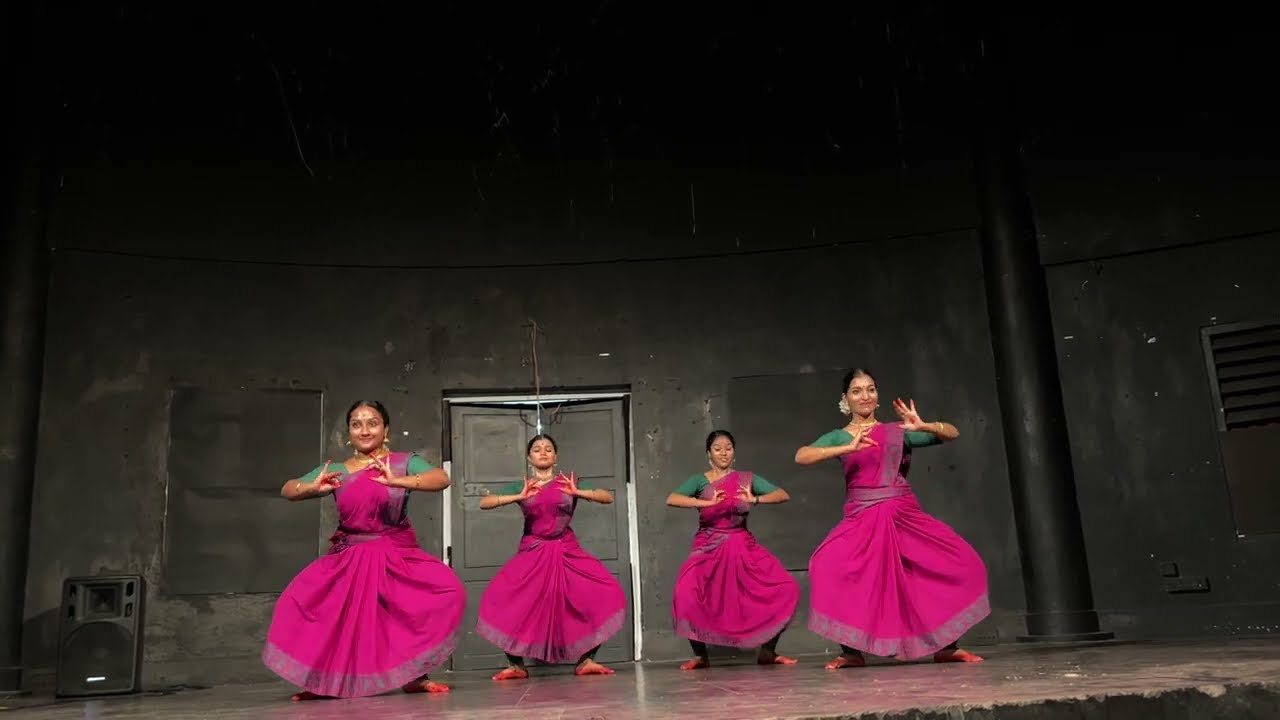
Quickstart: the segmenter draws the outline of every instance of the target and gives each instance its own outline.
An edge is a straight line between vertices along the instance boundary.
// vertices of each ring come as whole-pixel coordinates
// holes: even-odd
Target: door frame
[[[452,391],[443,397],[444,414],[442,450],[448,450],[443,465],[447,473],[451,473],[452,460],[451,430],[449,421],[451,405],[471,405],[475,404],[506,405],[514,407],[544,405],[553,403],[621,399],[625,406],[626,435],[625,444],[628,453],[626,490],[627,494],[628,551],[631,571],[633,627],[633,662],[639,662],[642,657],[642,641],[640,559],[638,536],[638,522],[635,456],[631,394],[629,390],[568,392],[563,391],[538,395],[527,393],[483,393],[469,394]],[[452,563],[452,513],[448,511],[452,506],[452,485],[442,490],[442,547],[446,562]]]

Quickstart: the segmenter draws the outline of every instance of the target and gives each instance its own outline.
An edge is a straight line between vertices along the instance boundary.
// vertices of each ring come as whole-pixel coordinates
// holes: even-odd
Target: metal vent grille
[[[1206,359],[1218,413],[1218,428],[1223,431],[1280,423],[1280,321],[1241,323],[1206,328],[1203,332]]]

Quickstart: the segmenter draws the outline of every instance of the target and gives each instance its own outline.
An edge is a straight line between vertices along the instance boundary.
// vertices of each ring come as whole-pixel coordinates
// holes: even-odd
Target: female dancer
[[[732,470],[736,442],[730,432],[718,429],[707,436],[706,447],[711,470],[694,475],[667,497],[668,506],[699,509],[699,526],[690,555],[679,571],[673,594],[672,613],[676,634],[690,640],[695,657],[681,666],[682,671],[710,667],[707,643],[739,648],[759,647],[758,664],[794,664],[796,660],[775,653],[778,640],[793,616],[800,596],[799,586],[772,554],[759,545],[747,528],[747,515],[755,504],[780,504],[789,501],[788,493],[753,473]]]
[[[893,401],[902,423],[882,424],[875,417],[879,394],[869,372],[858,368],[844,376],[839,407],[852,421],[845,428],[832,431],[796,452],[795,462],[806,465],[839,457],[844,468],[847,490],[844,517],[812,555],[809,566],[811,589],[810,630],[841,645],[842,654],[827,664],[827,669],[864,666],[863,651],[907,660],[932,655],[936,662],[979,662],[981,658],[957,647],[955,640],[989,613],[986,568],[977,553],[949,527],[922,511],[906,479],[913,449],[956,439],[959,431],[947,422],[922,422],[913,402]]]
[[[524,656],[550,663],[576,662],[575,675],[610,675],[614,672],[593,659],[601,644],[623,627],[627,603],[621,586],[600,561],[583,551],[569,525],[579,498],[610,505],[614,499],[608,491],[589,488],[574,476],[556,472],[557,446],[551,437],[541,433],[528,442],[527,453],[532,477],[507,485],[500,494],[483,497],[479,506],[486,510],[518,502],[525,516],[524,531],[517,554],[502,567],[481,596],[476,632],[506,652],[510,666],[494,676],[494,680],[527,679]]]
[[[450,485],[448,476],[415,454],[390,452],[386,446],[391,417],[378,401],[358,401],[347,412],[349,441],[356,453],[332,470],[330,461],[302,477],[285,483],[280,493],[292,502],[334,493],[340,522],[328,553],[311,563],[290,583],[277,601],[263,654],[264,664],[283,678],[303,688],[292,700],[375,695],[400,686],[406,692],[447,692],[449,687],[429,681],[426,673],[448,660],[457,643],[465,605],[464,586],[449,567],[420,549],[405,509],[410,491],[439,491]]]

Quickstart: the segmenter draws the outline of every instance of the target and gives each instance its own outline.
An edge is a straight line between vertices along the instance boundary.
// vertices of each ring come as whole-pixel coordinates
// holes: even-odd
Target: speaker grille
[[[142,607],[145,596],[142,578],[138,576],[71,578],[64,581],[56,687],[56,694],[61,697],[135,693],[139,688],[141,651]]]
[[[63,649],[65,659],[60,668],[59,685],[66,691],[90,694],[130,692],[135,683],[134,650],[135,638],[133,633],[115,622],[99,621],[82,625],[69,635]]]

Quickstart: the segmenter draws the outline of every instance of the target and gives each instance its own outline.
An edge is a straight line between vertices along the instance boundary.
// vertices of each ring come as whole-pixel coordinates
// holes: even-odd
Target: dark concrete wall
[[[1038,48],[1024,48],[1024,57],[1071,56],[1071,63],[1028,62],[1024,109],[1033,128],[1027,146],[1043,259],[1047,265],[1057,346],[1095,596],[1104,624],[1121,636],[1246,635],[1280,630],[1280,571],[1272,561],[1280,547],[1280,535],[1237,536],[1220,451],[1209,374],[1201,344],[1201,328],[1236,322],[1280,319],[1280,206],[1280,184],[1274,172],[1280,149],[1272,124],[1276,113],[1274,98],[1257,90],[1268,85],[1276,63],[1267,57],[1270,37],[1218,28],[1210,18],[1203,33],[1166,26],[1164,19],[1140,33],[1091,34],[1077,22],[1041,30]],[[1201,594],[1168,594],[1159,573],[1161,562],[1175,562],[1184,576],[1207,576],[1211,590]]]
[[[266,14],[195,17],[190,10],[129,5],[54,15],[71,55],[50,57],[62,106],[53,111],[59,182],[50,217],[54,258],[27,609],[27,664],[40,669],[54,662],[58,584],[64,576],[105,571],[139,571],[151,580],[145,666],[149,684],[256,677],[272,595],[172,597],[161,574],[169,387],[323,389],[329,453],[342,453],[341,408],[357,396],[386,398],[408,445],[439,458],[444,391],[530,388],[528,318],[546,329],[539,355],[544,387],[628,386],[633,391],[645,656],[672,659],[686,650],[669,632],[668,593],[694,524],[691,515],[661,505],[669,488],[704,465],[704,433],[736,418],[727,398],[735,377],[774,376],[784,389],[855,363],[887,368],[888,393],[914,395],[930,413],[956,421],[966,437],[917,464],[913,478],[924,504],[973,542],[989,564],[996,615],[973,639],[1010,639],[1023,606],[976,240],[977,215],[968,152],[966,74],[977,46],[959,23],[926,6],[890,15],[684,15],[673,24],[659,12],[594,4],[553,14],[528,9],[488,18],[455,6],[423,23],[356,12],[334,20]],[[1045,47],[1025,47],[1020,101],[1032,128],[1026,145],[1054,308],[1059,347],[1095,590],[1110,627],[1124,634],[1223,634],[1235,607],[1261,600],[1276,579],[1258,565],[1268,541],[1229,539],[1211,433],[1192,337],[1203,318],[1264,309],[1276,299],[1258,262],[1241,271],[1243,293],[1203,281],[1257,258],[1275,260],[1274,245],[1254,239],[1168,250],[1267,226],[1267,203],[1233,172],[1255,160],[1199,153],[1225,134],[1219,118],[1187,145],[1173,129],[1133,160],[1132,142],[1153,136],[1128,104],[1136,130],[1093,132],[1082,119],[1095,104],[1125,97],[1100,61],[1087,82],[1063,72],[1028,81],[1066,41],[1040,26]],[[741,452],[795,494],[838,479],[834,469],[800,472],[777,455],[840,421],[829,398],[781,390],[769,458]],[[1165,556],[1233,579],[1210,599],[1160,596],[1150,565]],[[771,507],[751,520],[764,540],[815,545],[826,527]],[[425,548],[439,553],[439,498],[417,497],[411,510]],[[794,652],[824,649],[806,630],[785,640]],[[333,518],[316,503],[318,548]],[[1136,250],[1151,253],[1107,262],[1100,276],[1093,260]],[[1185,499],[1164,484],[1168,472],[1184,480]]]
[[[976,249],[969,235],[956,235],[752,259],[707,260],[638,267],[611,264],[573,273],[568,283],[525,283],[526,271],[358,271],[269,268],[60,255],[55,270],[38,488],[33,536],[57,541],[34,543],[28,600],[32,664],[49,663],[58,583],[63,575],[112,570],[139,570],[153,582],[147,637],[148,665],[171,681],[194,663],[231,657],[251,673],[271,606],[271,596],[168,597],[160,573],[168,390],[174,383],[215,388],[298,386],[325,390],[330,453],[342,453],[342,408],[352,397],[385,396],[410,444],[438,459],[443,390],[529,387],[525,319],[535,317],[547,332],[539,354],[547,386],[627,385],[632,388],[646,657],[671,659],[686,651],[669,631],[669,590],[692,533],[693,517],[661,504],[671,488],[705,463],[701,445],[708,429],[732,423],[733,410],[724,404],[730,377],[758,375],[797,375],[835,369],[865,357],[897,369],[898,387],[972,433],[965,442],[943,450],[916,474],[924,501],[968,536],[989,561],[997,608],[1016,612],[1022,599],[1000,445],[995,408]],[[920,281],[949,300],[942,318],[931,301],[862,314],[856,328],[837,320],[847,290],[838,282],[812,283],[815,266],[857,264],[873,297],[892,298],[897,287]],[[762,512],[752,522],[763,537],[780,531],[807,534],[815,546],[825,529],[784,513]],[[412,506],[424,547],[439,553],[439,499],[422,496]],[[780,418],[805,412],[831,427],[840,422],[829,401],[803,409],[783,394],[776,399]],[[721,302],[703,279],[718,275],[741,290]],[[372,303],[354,302],[355,289],[376,286],[391,278]],[[787,644],[797,650],[823,648],[817,639],[798,632]],[[804,481],[839,485],[838,472],[804,476]],[[626,286],[666,288],[660,293],[617,291]],[[808,429],[788,439],[794,448],[812,438]],[[228,292],[254,301],[228,303]],[[299,473],[314,460],[299,458]],[[942,262],[920,265],[922,255]]]
[[[1238,536],[1222,465],[1210,381],[1201,342],[1201,328],[1222,323],[1280,317],[1275,278],[1280,276],[1279,235],[1267,235],[1055,268],[1050,275],[1058,344],[1079,492],[1097,602],[1110,628],[1137,636],[1200,635],[1244,635],[1275,631],[1280,625],[1280,603],[1277,599],[1280,571],[1271,560],[1280,548],[1280,535]],[[1168,594],[1159,567],[1161,562],[1176,562],[1183,575],[1208,577],[1211,591],[1203,594]],[[1154,274],[1162,280],[1158,285],[1146,281]]]
[[[1011,636],[1022,601],[988,346],[965,129],[936,115],[959,100],[963,63],[950,56],[939,18],[893,35],[891,17],[828,28],[831,43],[812,43],[815,18],[703,20],[677,30],[633,9],[592,22],[591,12],[507,18],[496,25],[453,9],[448,16],[465,40],[449,45],[362,17],[315,35],[206,18],[184,29],[180,10],[125,10],[64,19],[76,40],[107,51],[96,66],[63,69],[68,105],[58,113],[60,180],[49,241],[55,252],[26,645],[31,666],[53,663],[57,586],[63,576],[128,569],[152,581],[145,650],[150,684],[255,676],[273,596],[176,597],[167,593],[161,568],[169,387],[323,389],[330,454],[342,453],[340,410],[354,397],[382,397],[392,407],[405,443],[439,458],[443,391],[531,388],[527,323],[533,317],[546,332],[539,354],[543,387],[628,386],[633,392],[645,656],[665,660],[688,652],[669,630],[669,591],[693,530],[693,516],[662,505],[670,488],[704,465],[705,432],[734,422],[727,389],[735,376],[781,376],[784,388],[857,362],[883,366],[898,391],[966,427],[966,442],[938,452],[916,472],[923,500],[970,538],[989,561],[997,613],[978,640]],[[802,431],[781,421],[761,465],[800,495],[815,481],[839,487],[836,471],[799,473],[787,458],[819,429],[837,425],[834,383],[815,406],[780,393],[779,418],[808,417]],[[797,508],[755,517],[760,535],[812,548],[826,531]],[[438,497],[412,503],[423,546],[440,553]],[[826,643],[800,629],[786,639],[791,651],[823,651]],[[667,32],[668,52],[658,54],[637,23]],[[333,522],[317,505],[317,543]],[[835,41],[852,33],[867,40],[859,51]]]

